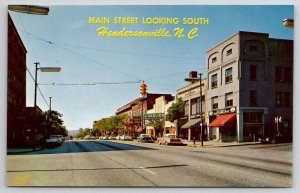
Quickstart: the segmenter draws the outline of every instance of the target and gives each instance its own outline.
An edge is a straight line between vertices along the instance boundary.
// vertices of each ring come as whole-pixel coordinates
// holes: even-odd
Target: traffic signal
[[[142,96],[146,95],[147,91],[147,85],[143,82],[140,86],[140,92]]]

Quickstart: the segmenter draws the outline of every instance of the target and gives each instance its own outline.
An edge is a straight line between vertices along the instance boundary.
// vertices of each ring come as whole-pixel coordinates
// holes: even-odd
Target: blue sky
[[[10,12],[14,22],[27,49],[27,66],[34,75],[34,62],[40,61],[41,66],[58,66],[62,68],[61,73],[47,73],[39,72],[38,83],[82,83],[105,82],[134,82],[140,80],[145,80],[151,93],[169,93],[174,95],[179,88],[185,85],[184,78],[188,76],[189,71],[196,70],[205,73],[205,52],[221,41],[239,31],[251,31],[267,33],[273,38],[293,39],[293,30],[283,27],[282,20],[286,18],[294,18],[293,6],[185,6],[181,5],[175,6],[123,6],[50,6],[49,16],[39,16]],[[58,86],[40,85],[41,92],[49,103],[49,96],[52,96],[52,109],[57,110],[62,113],[67,129],[74,130],[81,128],[91,127],[94,120],[114,115],[116,109],[136,98],[139,97],[139,84],[132,83],[128,84],[119,84],[68,86]],[[175,26],[183,27],[188,30],[198,26],[199,30],[198,37],[192,40],[172,38],[167,39],[151,38],[117,38],[97,37],[96,28],[106,26],[112,29],[119,30],[125,27],[129,30],[139,30],[150,31],[162,27],[171,31]],[[198,18],[209,18],[210,25],[143,25],[139,24],[133,25],[118,25],[114,24],[98,25],[88,24],[88,17],[176,17],[180,19],[187,17]],[[27,106],[33,106],[34,84],[31,78],[27,72]],[[38,95],[38,105],[45,111],[49,108],[40,95]],[[53,44],[45,42],[50,40]]]

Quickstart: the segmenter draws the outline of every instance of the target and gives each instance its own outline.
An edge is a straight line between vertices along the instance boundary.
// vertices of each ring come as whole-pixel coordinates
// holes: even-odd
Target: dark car
[[[137,141],[140,142],[150,143],[154,143],[154,141],[151,137],[146,134],[141,134],[138,138],[137,136]]]
[[[273,136],[269,137],[270,136],[266,137],[265,137],[261,139],[260,140],[261,143],[269,143],[273,144],[280,143],[285,143],[292,142],[292,136],[284,133],[279,132],[277,133]]]

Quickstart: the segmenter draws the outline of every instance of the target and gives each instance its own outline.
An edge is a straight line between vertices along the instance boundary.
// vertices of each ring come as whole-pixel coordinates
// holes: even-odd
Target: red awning
[[[232,122],[230,121],[235,121],[236,115],[235,113],[229,113],[231,114],[226,114],[220,115],[208,125],[214,127],[219,127],[223,126],[227,123]]]

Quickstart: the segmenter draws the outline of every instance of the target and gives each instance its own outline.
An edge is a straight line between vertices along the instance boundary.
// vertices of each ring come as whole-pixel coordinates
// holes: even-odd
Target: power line
[[[102,82],[86,83],[43,83],[38,85],[44,85],[48,86],[46,85],[55,86],[88,86],[105,85],[111,85],[128,84],[138,84],[142,82],[140,81],[127,81],[123,82]]]
[[[116,50],[106,49],[101,48],[89,47],[77,45],[65,43],[63,43],[59,46],[57,43],[53,42],[52,42],[41,37],[33,34],[23,29],[17,28],[26,33],[28,33],[27,34],[39,39],[40,40],[46,42],[50,44],[54,44],[64,49],[69,49],[61,46],[61,45],[65,45],[67,46],[80,48],[92,50],[96,51],[111,52],[127,54],[136,55],[141,55],[153,57],[170,58],[175,59],[173,58],[180,59],[199,60],[201,59],[202,60],[207,58],[203,57],[193,57],[175,56],[165,55],[153,54],[136,52],[132,52]]]
[[[192,57],[174,56],[162,55],[156,54],[152,54],[136,52],[121,51],[115,50],[106,49],[98,48],[88,47],[84,46],[76,45],[71,44],[63,43],[63,45],[74,47],[86,49],[97,51],[110,52],[121,53],[126,54],[137,55],[141,55],[153,57],[170,58],[175,59],[173,58],[179,59],[183,59],[198,60],[207,59],[204,57]]]
[[[62,46],[58,44],[45,39],[39,36],[33,34],[22,29],[20,29],[22,32],[27,33],[27,34],[36,38],[40,39],[40,40],[53,45],[59,48],[67,51],[73,54],[81,57],[84,58],[89,61],[100,65],[117,72],[128,76],[135,79],[139,80],[143,80],[142,79],[138,77],[127,73],[119,70],[108,65],[97,61],[88,57],[84,55],[74,51],[68,48]]]

